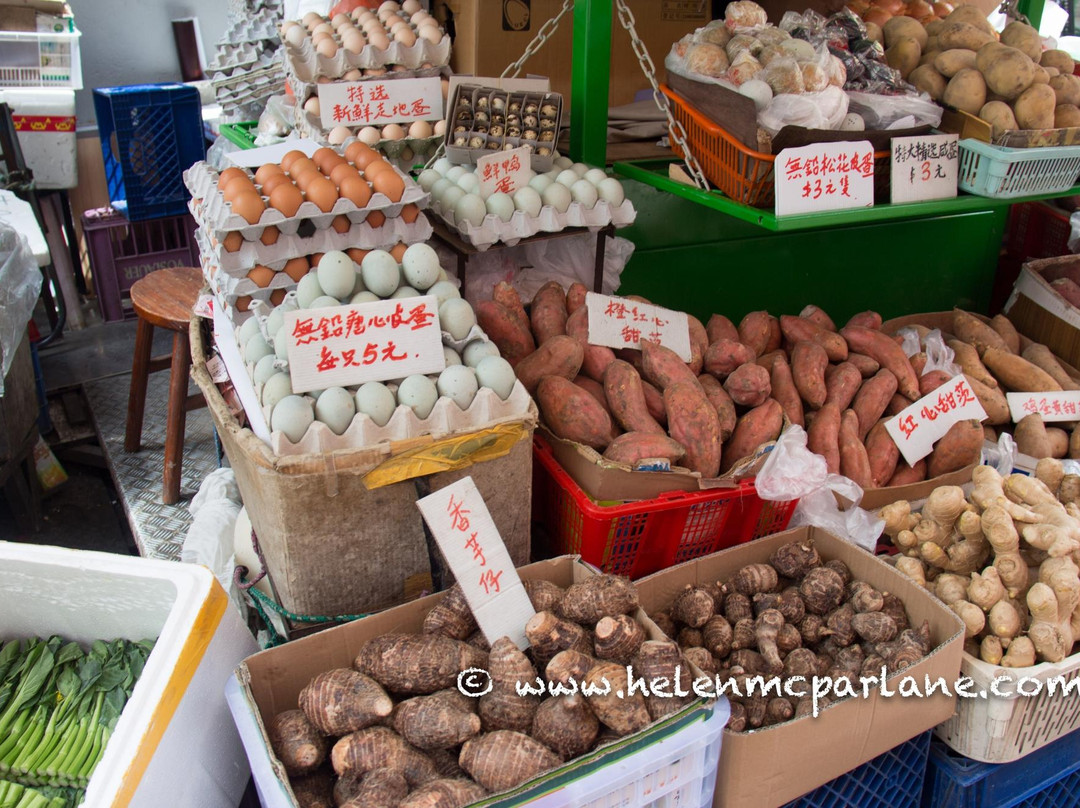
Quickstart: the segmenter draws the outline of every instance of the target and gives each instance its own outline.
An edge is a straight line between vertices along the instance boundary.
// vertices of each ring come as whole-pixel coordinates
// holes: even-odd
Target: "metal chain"
[[[541,49],[555,32],[561,20],[572,8],[575,0],[564,0],[562,8],[557,15],[546,21],[541,27],[534,38],[526,48],[522,55],[502,72],[500,78],[517,78],[525,62],[534,54]]]
[[[1011,20],[1015,20],[1030,26],[1031,24],[1030,19],[1019,11],[1018,5],[1018,0],[1004,0],[998,9],[999,13],[1001,13]]]
[[[697,159],[690,150],[687,143],[687,134],[681,123],[673,117],[666,97],[661,91],[657,82],[655,66],[644,43],[637,34],[634,17],[625,0],[614,0],[620,22],[630,35],[632,47],[642,69],[652,88],[654,103],[666,117],[672,139],[682,152],[684,160],[697,187],[704,190],[708,189],[708,183]]]

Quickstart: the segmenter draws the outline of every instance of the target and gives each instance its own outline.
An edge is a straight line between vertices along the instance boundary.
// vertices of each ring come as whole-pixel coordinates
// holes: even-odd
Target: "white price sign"
[[[886,429],[910,466],[931,453],[934,443],[944,436],[955,423],[971,419],[982,421],[988,416],[964,376],[961,373],[909,406],[893,418],[886,422]]]
[[[429,78],[397,79],[384,81],[334,82],[317,85],[321,114],[321,124],[326,130],[340,125],[350,127],[443,119],[443,104],[441,82],[437,76]]]
[[[958,156],[958,134],[942,134],[895,138],[891,139],[891,162],[890,191],[892,204],[952,198],[957,196]]]
[[[502,539],[491,517],[484,500],[471,477],[466,477],[417,501],[417,506],[462,589],[469,606],[488,642],[492,643],[507,635],[521,650],[528,647],[524,626],[535,612]]]
[[[607,296],[590,292],[585,296],[588,315],[588,343],[613,348],[626,348],[639,349],[641,339],[649,340],[660,344],[676,353],[684,361],[689,362],[692,358],[687,317],[685,313],[618,297]]]
[[[519,147],[512,150],[492,153],[476,158],[476,172],[480,180],[481,197],[486,198],[496,192],[512,194],[518,189],[528,184],[534,173],[531,168],[530,159],[530,149],[526,147]]]
[[[802,147],[785,149],[776,156],[774,167],[776,210],[777,216],[807,214],[853,208],[872,207],[874,202],[874,152],[870,141],[818,143]]]
[[[336,386],[342,387],[441,371],[446,367],[437,308],[438,301],[433,295],[399,300],[389,300],[346,306],[291,311],[285,314],[284,323],[288,337],[287,351],[294,392],[299,393]]]
[[[1024,392],[1006,393],[1013,422],[1018,422],[1025,416],[1037,413],[1047,422],[1075,421],[1080,420],[1080,391],[1056,391],[1052,392]]]

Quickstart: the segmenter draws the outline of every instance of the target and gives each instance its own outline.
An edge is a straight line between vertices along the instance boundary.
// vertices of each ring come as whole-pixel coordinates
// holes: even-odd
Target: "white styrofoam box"
[[[10,107],[20,146],[26,163],[33,173],[36,185],[40,189],[68,189],[78,186],[76,151],[75,90],[59,88],[5,88],[0,91],[0,101]]]
[[[249,778],[249,766],[222,692],[225,682],[237,663],[259,648],[209,569],[196,565],[0,541],[0,639],[58,635],[75,641],[158,638],[155,646],[90,781],[85,806],[198,806],[202,808],[236,808]]]

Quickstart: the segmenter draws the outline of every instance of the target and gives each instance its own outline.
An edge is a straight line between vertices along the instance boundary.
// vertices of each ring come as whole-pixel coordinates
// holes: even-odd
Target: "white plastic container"
[[[202,566],[51,547],[0,542],[0,639],[57,634],[76,641],[158,638],[155,646],[87,788],[85,806],[198,806],[202,808],[236,808],[249,778],[248,763],[224,698],[223,686],[233,667],[258,647],[211,572]]]
[[[0,86],[9,87],[60,88],[82,89],[83,85],[79,44],[80,32],[17,32],[5,31],[0,33]]]
[[[75,105],[75,93],[73,89],[40,88],[28,89],[2,88],[0,92],[0,101],[10,107],[21,150],[27,165],[33,173],[36,185],[40,189],[68,189],[78,186]]]

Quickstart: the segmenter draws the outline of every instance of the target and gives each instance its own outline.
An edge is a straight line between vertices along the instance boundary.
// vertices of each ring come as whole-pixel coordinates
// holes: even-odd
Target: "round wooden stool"
[[[184,433],[187,412],[205,406],[202,394],[187,396],[190,362],[188,331],[193,309],[203,284],[201,270],[189,266],[154,271],[136,282],[130,289],[130,295],[138,320],[125,434],[125,451],[131,453],[140,451],[148,378],[150,373],[166,369],[171,369],[164,455],[163,502],[170,505],[179,502]],[[164,328],[174,332],[171,356],[151,357],[154,327]]]

